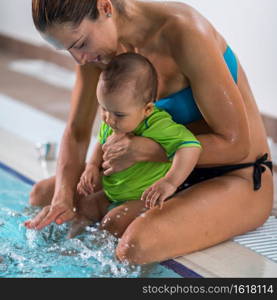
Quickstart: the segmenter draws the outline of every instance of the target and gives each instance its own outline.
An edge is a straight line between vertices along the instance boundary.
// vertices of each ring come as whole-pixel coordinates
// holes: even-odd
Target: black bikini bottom
[[[177,192],[185,189],[193,185],[203,181],[223,175],[229,172],[249,167],[253,167],[253,186],[254,190],[259,190],[261,186],[261,177],[262,173],[266,170],[265,165],[272,171],[272,161],[267,161],[268,155],[266,152],[262,157],[258,158],[255,162],[230,165],[219,166],[206,168],[195,168],[189,176],[185,181],[185,182],[178,187]]]

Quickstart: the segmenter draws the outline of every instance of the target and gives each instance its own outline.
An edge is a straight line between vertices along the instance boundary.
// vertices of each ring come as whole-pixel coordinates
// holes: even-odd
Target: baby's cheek
[[[126,121],[125,119],[124,121],[122,120],[118,122],[117,127],[122,129],[122,131],[127,132],[128,132],[128,131],[131,126],[132,121],[131,123],[131,121],[127,122]]]

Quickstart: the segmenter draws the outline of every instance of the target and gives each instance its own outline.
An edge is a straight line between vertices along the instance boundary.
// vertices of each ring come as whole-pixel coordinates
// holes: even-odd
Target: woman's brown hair
[[[97,7],[97,0],[32,0],[32,13],[34,24],[38,31],[43,32],[49,27],[55,24],[71,23],[72,25],[77,26],[81,23],[84,18],[88,18],[94,20],[98,19],[99,13]],[[124,0],[110,0],[118,11],[123,12],[124,10]]]

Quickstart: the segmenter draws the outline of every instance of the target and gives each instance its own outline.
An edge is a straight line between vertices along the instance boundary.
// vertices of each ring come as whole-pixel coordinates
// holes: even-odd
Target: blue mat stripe
[[[162,265],[172,270],[176,273],[185,278],[202,278],[202,276],[197,273],[186,267],[180,263],[172,259],[159,263]]]
[[[34,185],[35,182],[27,177],[21,174],[15,170],[1,162],[0,163],[0,168],[2,169],[8,173],[16,177],[22,181],[30,185]]]

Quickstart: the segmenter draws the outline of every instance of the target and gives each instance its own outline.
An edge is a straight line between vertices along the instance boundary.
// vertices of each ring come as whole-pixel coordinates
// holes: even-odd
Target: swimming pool
[[[105,231],[98,230],[97,226],[93,227],[89,227],[85,233],[73,239],[66,239],[68,224],[58,226],[55,224],[51,224],[42,230],[38,231],[26,229],[23,225],[23,222],[36,214],[38,210],[28,205],[28,198],[33,182],[0,162],[0,274],[0,278],[108,278],[137,278],[141,277],[148,278],[159,278],[202,277],[172,259],[160,264],[153,264],[146,266],[133,266],[121,263],[116,260],[114,252],[117,243],[117,239]]]

